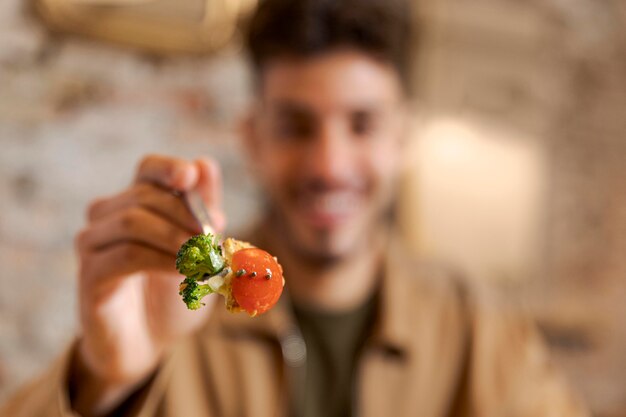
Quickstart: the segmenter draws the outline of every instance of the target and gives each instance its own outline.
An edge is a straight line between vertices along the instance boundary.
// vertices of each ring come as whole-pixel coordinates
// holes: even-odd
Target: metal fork
[[[215,235],[214,229],[212,225],[212,220],[211,215],[208,209],[205,204],[201,195],[198,191],[192,190],[186,192],[186,198],[187,204],[192,213],[201,226],[204,234],[210,234]]]

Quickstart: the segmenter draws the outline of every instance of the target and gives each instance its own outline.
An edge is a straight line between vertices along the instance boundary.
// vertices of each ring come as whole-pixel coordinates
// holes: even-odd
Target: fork
[[[212,218],[210,213],[205,204],[203,199],[201,195],[198,191],[194,190],[186,191],[186,198],[187,204],[192,213],[200,225],[204,234],[211,234],[215,236],[215,232],[212,223]]]

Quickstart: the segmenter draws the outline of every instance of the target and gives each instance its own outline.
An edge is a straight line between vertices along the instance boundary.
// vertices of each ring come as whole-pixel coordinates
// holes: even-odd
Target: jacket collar
[[[403,243],[397,238],[391,239],[386,252],[380,290],[380,299],[376,325],[373,330],[372,341],[376,345],[403,353],[408,350],[412,331],[410,310],[412,300],[409,282],[411,278],[410,263],[411,256]]]

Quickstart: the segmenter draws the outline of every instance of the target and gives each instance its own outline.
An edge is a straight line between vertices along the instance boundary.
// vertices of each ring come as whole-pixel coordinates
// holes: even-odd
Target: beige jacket
[[[517,320],[503,310],[490,298],[470,289],[465,283],[428,268],[418,267],[398,245],[390,251],[381,288],[380,316],[361,356],[354,393],[356,415],[366,417],[441,417],[445,416],[476,417],[575,417],[588,415],[550,363],[546,352],[530,323]],[[140,417],[247,417],[287,417],[290,401],[298,401],[297,387],[305,357],[302,343],[287,305],[281,303],[272,311],[253,320],[243,315],[231,315],[218,308],[204,330],[177,346],[160,369],[149,387],[136,415]],[[40,379],[16,394],[0,413],[1,417],[75,417],[68,403],[66,381],[69,353]]]

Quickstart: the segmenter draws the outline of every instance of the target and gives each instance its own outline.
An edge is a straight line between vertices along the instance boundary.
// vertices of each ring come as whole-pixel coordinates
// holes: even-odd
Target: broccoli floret
[[[179,272],[187,277],[191,277],[197,280],[202,278],[206,275],[214,275],[220,272],[225,266],[225,261],[222,255],[221,248],[212,234],[203,234],[194,236],[184,243],[178,252],[176,260],[176,267]]]
[[[198,284],[196,280],[188,276],[181,284],[179,293],[182,297],[189,310],[196,310],[205,304],[200,301],[205,297],[205,296],[212,293],[213,291],[208,284]]]
[[[197,281],[202,279],[206,276],[211,276],[216,274],[223,270],[225,266],[225,261],[222,255],[221,247],[217,243],[217,239],[211,234],[193,236],[183,244],[178,252],[176,260],[176,269],[187,278],[181,283],[179,292],[188,308],[192,310],[198,309],[204,305],[200,300],[210,293],[214,292],[208,284],[198,284]]]

